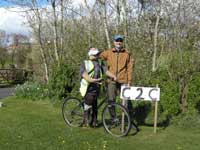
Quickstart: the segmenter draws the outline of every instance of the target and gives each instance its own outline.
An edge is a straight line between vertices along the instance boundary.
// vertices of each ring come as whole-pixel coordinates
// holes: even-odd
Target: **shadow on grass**
[[[129,136],[133,136],[137,134],[137,133],[141,131],[140,126],[143,126],[154,127],[154,114],[151,113],[155,111],[151,109],[153,108],[151,103],[143,103],[134,107],[131,101],[128,101],[128,109],[130,116],[132,124],[132,125],[131,129],[128,135]],[[157,123],[157,127],[164,129],[169,126],[170,122],[170,118],[166,117],[165,117],[160,119],[158,119]],[[100,121],[99,123],[98,121],[98,126],[94,128],[101,128],[103,127],[103,123]]]
[[[139,126],[141,125],[145,126],[149,126],[153,127],[154,125],[153,120],[154,122],[154,117],[150,117],[152,121],[151,122],[153,123],[147,123],[147,118],[149,118],[149,114],[153,112],[154,110],[152,112],[152,104],[150,103],[144,103],[141,105],[139,105],[135,107],[133,107],[133,105],[131,101],[128,101],[128,108],[131,119],[133,123],[133,125],[134,123],[140,132]],[[162,118],[162,119],[157,121],[157,127],[162,127],[164,129],[169,126],[170,122],[170,121],[169,117],[164,117],[166,118]]]

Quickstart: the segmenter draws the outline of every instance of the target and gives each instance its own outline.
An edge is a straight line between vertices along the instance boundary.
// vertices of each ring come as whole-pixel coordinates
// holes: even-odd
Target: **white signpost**
[[[125,100],[135,100],[140,101],[144,100],[147,101],[151,101],[155,102],[155,106],[154,119],[154,133],[156,133],[157,123],[157,114],[158,102],[160,99],[160,88],[156,87],[135,87],[127,86],[123,86],[121,87],[120,98],[123,99],[123,104],[125,104]]]

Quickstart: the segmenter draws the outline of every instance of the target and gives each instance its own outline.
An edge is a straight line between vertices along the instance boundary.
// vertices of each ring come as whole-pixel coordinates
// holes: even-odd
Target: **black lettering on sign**
[[[142,97],[143,91],[143,90],[144,89],[140,88],[135,89],[140,92],[138,96],[137,95],[136,99],[140,99],[143,100],[145,98]]]
[[[125,91],[128,90],[132,89],[130,88],[132,87],[125,87],[124,89],[123,87],[122,96],[124,99],[130,99],[130,97],[126,97],[125,95]]]
[[[150,90],[149,93],[149,98],[152,100],[157,100],[157,98],[153,98],[151,95],[152,92],[154,91],[158,91],[158,89],[154,88]]]

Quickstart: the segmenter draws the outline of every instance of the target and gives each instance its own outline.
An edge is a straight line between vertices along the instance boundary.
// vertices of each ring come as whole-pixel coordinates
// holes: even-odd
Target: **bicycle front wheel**
[[[83,103],[79,99],[74,97],[70,97],[70,98],[65,99],[63,104],[62,107],[62,112],[63,118],[66,124],[68,124],[70,126],[77,127],[81,126],[83,118],[83,111],[84,113],[83,107]]]
[[[116,103],[113,103],[106,105],[102,113],[102,119],[105,130],[110,134],[116,137],[119,137],[126,136],[129,132],[131,128],[131,122],[130,117],[126,108],[120,104]]]

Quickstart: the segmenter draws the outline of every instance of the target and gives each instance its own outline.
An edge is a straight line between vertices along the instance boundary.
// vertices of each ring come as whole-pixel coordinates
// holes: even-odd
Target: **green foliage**
[[[168,116],[168,117],[177,115],[180,111],[179,98],[179,88],[177,82],[171,79],[170,78],[167,71],[165,70],[159,70],[153,73],[152,74],[150,82],[150,85],[154,85],[155,87],[158,83],[158,87],[159,86],[161,91],[160,100],[161,109],[160,109],[164,114]]]
[[[172,81],[168,81],[164,83],[160,86],[161,90],[161,107],[163,108],[163,112],[167,115],[172,116],[176,115],[180,112],[179,95],[178,86],[176,82]]]
[[[50,76],[49,83],[48,82],[49,91],[49,95],[50,99],[62,99],[68,95],[73,89],[74,88],[76,83],[78,83],[77,78],[74,67],[64,62],[59,65],[54,67]]]
[[[182,107],[186,107],[186,111],[190,111],[191,113],[195,112],[198,108],[200,103],[200,99],[198,95],[198,87],[200,86],[199,77],[199,73],[195,73],[199,71],[199,56],[198,52],[186,50],[181,52],[175,51],[170,54],[160,56],[158,60],[159,65],[159,69],[157,72],[158,79],[155,83],[157,82],[161,88],[161,102],[163,109],[165,113],[170,115],[171,116],[177,115],[181,111],[179,107],[184,108]],[[185,103],[183,102],[185,99]],[[187,89],[185,90],[182,89]]]
[[[197,111],[200,112],[200,93],[199,95],[200,91],[199,93],[200,81],[200,73],[198,72],[199,73],[195,73],[192,77],[189,83],[188,88],[188,96],[189,112],[192,113],[193,113]]]
[[[15,89],[15,95],[20,98],[27,98],[35,101],[36,100],[43,100],[47,98],[48,96],[48,88],[44,85],[40,83],[34,82],[26,82],[22,85],[17,85],[17,87]]]
[[[168,127],[164,129],[159,127],[157,129],[157,134],[153,134],[153,126],[139,126],[140,130],[138,134],[134,135],[132,131],[130,133],[127,137],[121,138],[114,138],[106,133],[103,128],[103,126],[94,129],[88,128],[73,128],[65,125],[60,113],[60,107],[52,107],[52,104],[47,101],[36,101],[38,102],[27,101],[27,99],[23,99],[20,101],[13,97],[11,98],[7,98],[4,102],[7,107],[0,108],[0,116],[1,120],[0,127],[0,149],[3,150],[124,150],[130,150],[134,149],[139,150],[170,150],[200,150],[200,144],[198,140],[200,138],[199,129],[199,125],[191,130],[191,126],[187,128],[182,128],[175,126]]]
[[[189,128],[192,129],[196,128],[200,126],[200,114],[198,113],[183,113],[178,116],[174,117],[171,121],[171,125],[177,126],[185,129]]]

